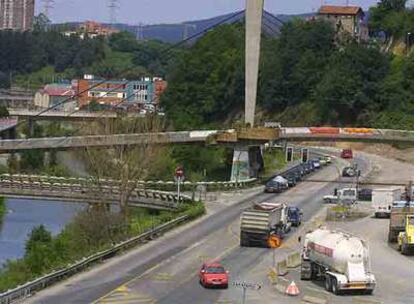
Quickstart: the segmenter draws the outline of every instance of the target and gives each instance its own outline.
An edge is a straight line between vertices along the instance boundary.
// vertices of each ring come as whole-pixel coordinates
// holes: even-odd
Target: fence
[[[74,184],[88,186],[94,185],[105,186],[120,186],[121,182],[122,181],[110,179],[98,179],[75,177],[63,177],[40,175],[6,174],[2,174],[0,177],[0,182],[4,180],[9,181],[16,181],[32,183],[48,183],[52,185],[56,183],[69,185]],[[228,190],[239,188],[244,188],[256,184],[258,180],[255,177],[250,179],[241,181],[223,181],[201,182],[194,182],[186,181],[181,184],[183,191],[194,191],[199,186],[205,186],[207,191]],[[138,189],[146,189],[170,191],[175,191],[177,186],[175,181],[146,181],[138,180],[132,181],[128,181],[129,185],[133,185]]]
[[[28,297],[33,293],[40,290],[76,273],[77,273],[88,267],[92,264],[106,259],[111,257],[115,254],[145,240],[150,239],[154,236],[167,230],[189,219],[189,215],[185,215],[154,228],[140,235],[118,244],[109,249],[100,252],[85,258],[78,262],[60,270],[58,270],[13,289],[0,294],[0,304],[7,304],[11,303],[15,300]]]

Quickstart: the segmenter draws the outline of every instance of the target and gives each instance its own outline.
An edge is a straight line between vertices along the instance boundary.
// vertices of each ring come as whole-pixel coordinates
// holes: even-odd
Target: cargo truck
[[[372,194],[372,206],[375,211],[375,217],[390,217],[391,210],[393,202],[400,200],[402,189],[400,188],[387,188],[389,189],[383,188],[385,189],[373,189]]]
[[[405,231],[399,233],[398,238],[398,246],[399,252],[400,250],[402,254],[409,254],[413,252],[414,244],[414,215],[412,214],[407,214],[405,217]]]
[[[249,247],[249,246],[268,247],[268,242],[269,238],[272,234],[276,234],[280,239],[291,229],[291,224],[288,219],[288,206],[283,203],[269,203],[263,202],[261,203],[255,204],[251,207],[244,210],[241,215],[240,238],[240,246]]]
[[[407,215],[414,214],[414,202],[410,201],[411,202],[403,201],[395,201],[392,206],[390,215],[389,228],[388,238],[388,242],[393,243],[397,242],[398,237],[399,233],[405,231],[405,219]]]
[[[372,294],[376,284],[375,276],[371,272],[370,267],[368,245],[360,238],[348,233],[337,231],[332,231],[325,228],[320,228],[312,232],[306,234],[302,251],[301,276],[301,280],[313,280],[320,279],[325,280],[325,289],[335,294],[339,294],[344,291],[362,291],[367,294]]]

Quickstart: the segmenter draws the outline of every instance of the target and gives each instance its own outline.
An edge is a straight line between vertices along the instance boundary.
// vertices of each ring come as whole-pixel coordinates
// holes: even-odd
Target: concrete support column
[[[249,152],[249,148],[247,147],[239,147],[234,149],[233,160],[231,176],[231,181],[241,181],[246,180],[250,178],[250,171]]]
[[[259,69],[260,49],[261,39],[262,17],[264,2],[264,0],[246,0],[246,40],[245,51],[246,49],[245,62],[245,123],[250,125],[252,128],[254,125],[254,119],[257,95],[258,73]]]
[[[241,181],[246,180],[252,177],[257,177],[264,167],[264,163],[263,158],[261,147],[257,146],[258,147],[236,147],[234,150],[232,168],[231,177],[230,181]]]
[[[31,118],[28,118],[28,132],[29,132],[28,136],[29,138],[33,138],[35,133],[35,120]]]

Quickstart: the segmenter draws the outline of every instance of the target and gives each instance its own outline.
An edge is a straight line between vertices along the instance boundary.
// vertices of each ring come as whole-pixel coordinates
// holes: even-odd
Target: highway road
[[[300,281],[299,271],[291,271],[286,278],[288,281],[293,280],[298,283],[299,289],[312,295],[318,294],[333,304],[348,303],[352,300],[352,303],[389,303],[401,304],[414,303],[414,291],[411,284],[414,280],[414,256],[406,256],[402,255],[396,250],[395,246],[390,246],[387,241],[389,219],[377,219],[370,216],[358,220],[350,222],[331,222],[325,223],[327,227],[348,231],[365,239],[368,243],[370,251],[371,263],[371,268],[377,279],[377,285],[373,296],[355,295],[349,294],[342,296],[335,296],[325,291],[322,282],[316,282]],[[369,157],[373,170],[371,181],[376,182],[402,182],[410,180],[414,180],[414,166],[410,164],[384,158],[379,156],[369,155],[365,154],[365,157]],[[369,212],[373,211],[369,203],[360,203],[360,208]],[[286,303],[295,303],[289,299],[285,297]]]
[[[232,281],[238,280],[255,281],[263,284],[261,291],[248,293],[248,303],[255,303],[259,298],[262,303],[273,302],[281,297],[266,283],[266,274],[271,262],[272,252],[265,248],[239,248],[239,217],[241,210],[256,201],[282,201],[303,208],[305,220],[309,220],[322,208],[321,197],[333,191],[335,183],[323,183],[303,182],[296,187],[279,195],[262,193],[262,189],[246,194],[244,199],[217,212],[167,234],[163,237],[130,252],[88,272],[79,275],[37,294],[25,303],[57,303],[64,299],[66,303],[158,303],[239,303],[241,298],[241,291],[232,286],[227,290],[207,290],[198,285],[197,273],[202,261],[219,258],[230,269]],[[334,164],[315,174],[312,177],[333,180],[338,176],[339,170]],[[361,170],[366,170],[369,163],[358,158]],[[286,254],[290,249],[286,247],[278,250],[278,255]]]

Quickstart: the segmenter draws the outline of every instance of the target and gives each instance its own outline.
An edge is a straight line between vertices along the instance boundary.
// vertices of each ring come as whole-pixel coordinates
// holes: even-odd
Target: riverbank
[[[126,222],[120,213],[106,212],[102,210],[91,210],[80,212],[62,231],[54,237],[46,228],[38,226],[33,229],[26,243],[26,250],[23,258],[7,262],[4,268],[0,273],[0,292],[2,292],[57,269],[61,269],[78,260],[102,250],[109,248],[114,244],[130,238],[161,224],[183,215],[189,215],[191,219],[202,215],[205,211],[204,205],[201,203],[183,204],[179,211],[174,212],[168,211],[158,211],[142,209],[132,209]]]

